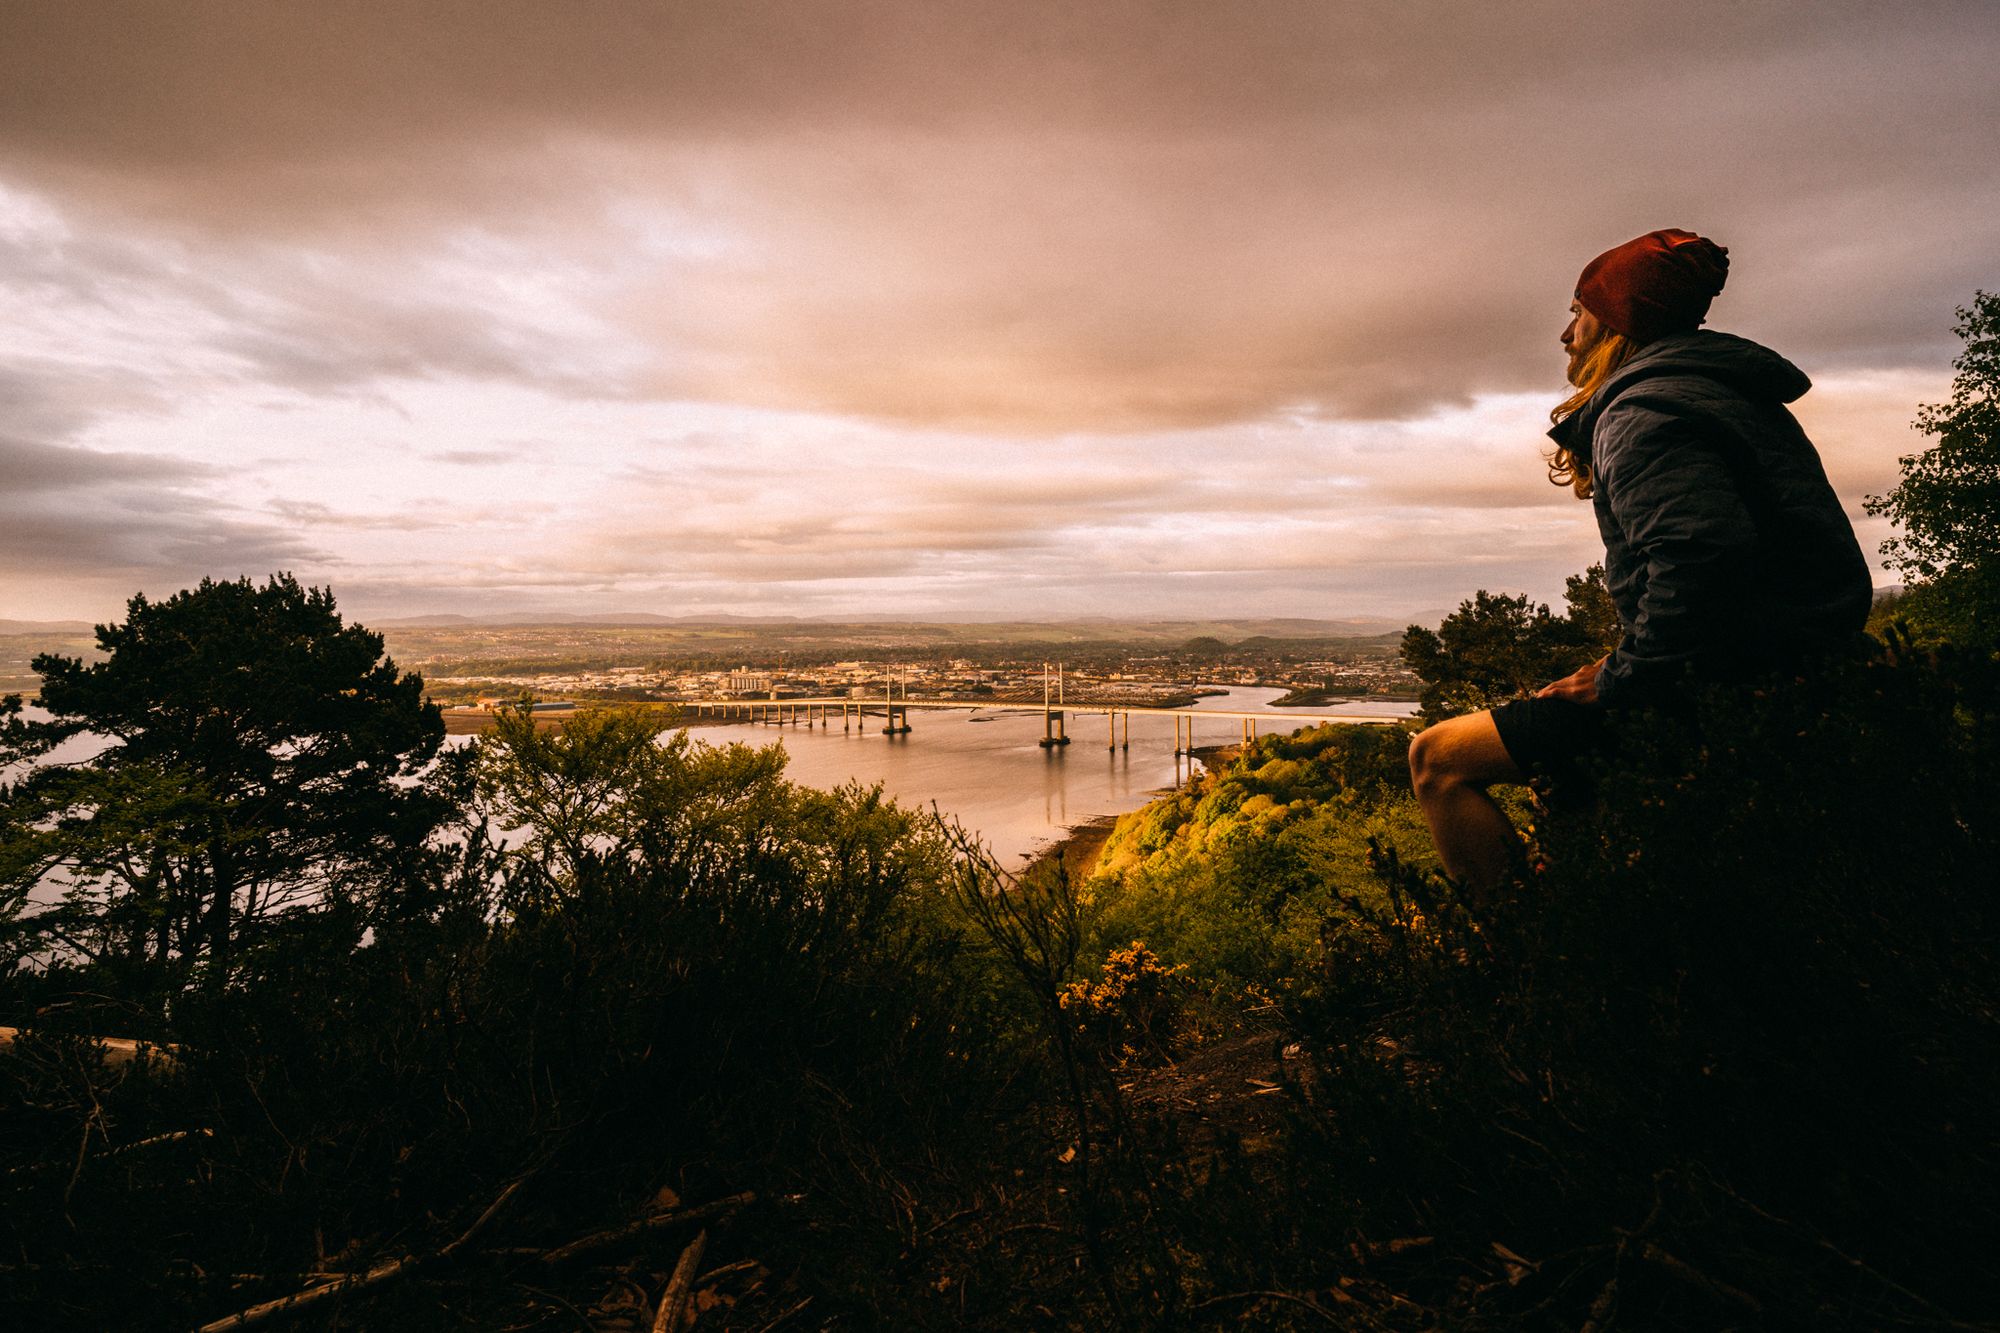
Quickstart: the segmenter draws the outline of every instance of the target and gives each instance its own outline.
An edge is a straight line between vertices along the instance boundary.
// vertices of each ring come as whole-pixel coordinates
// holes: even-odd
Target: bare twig
[[[1692,1287],[1725,1302],[1735,1304],[1753,1312],[1762,1312],[1762,1302],[1748,1293],[1711,1277],[1649,1241],[1640,1249],[1640,1257]]]
[[[90,1156],[89,1160],[94,1162],[114,1158],[152,1147],[196,1137],[210,1137],[214,1131],[205,1128],[161,1134],[109,1149]],[[0,1173],[0,1178],[8,1179],[35,1174],[70,1164],[65,1162],[44,1161],[25,1164]]]
[[[701,1274],[694,1283],[696,1289],[704,1288],[740,1273],[755,1271],[761,1267],[761,1261],[753,1258],[748,1258],[722,1265]]]
[[[548,1252],[541,1257],[545,1265],[557,1265],[586,1253],[636,1238],[649,1232],[689,1222],[703,1221],[735,1210],[756,1201],[756,1193],[746,1191],[699,1205],[654,1214],[636,1221],[586,1235]]]
[[[1989,1330],[1993,1325],[1961,1322],[1939,1306],[1844,1251],[1813,1229],[1770,1213],[1726,1186],[1718,1183],[1717,1187],[1731,1199],[1755,1216],[1808,1241],[1856,1271],[1869,1277],[1923,1309],[1944,1327],[1971,1330]]]
[[[459,1251],[509,1204],[528,1177],[523,1176],[508,1184],[463,1234],[430,1255],[407,1256],[375,1267],[361,1274],[347,1276],[257,1305],[201,1326],[199,1333],[225,1333],[278,1319],[329,1299],[377,1287],[424,1266],[449,1259]]]
[[[1247,1301],[1275,1300],[1297,1305],[1311,1312],[1331,1324],[1341,1325],[1345,1322],[1310,1298],[1275,1290],[1247,1290],[1210,1297],[1187,1308],[1191,1314],[1232,1302]]]
[[[802,1299],[782,1312],[759,1329],[757,1333],[768,1333],[797,1314],[811,1304],[812,1297],[808,1296]]]
[[[596,1333],[596,1327],[586,1315],[571,1302],[559,1294],[519,1282],[513,1284],[519,1289],[562,1308],[574,1316],[584,1333]]]
[[[707,1243],[708,1232],[700,1231],[682,1252],[659,1300],[651,1333],[676,1333],[683,1321],[701,1259]]]
[[[171,1069],[177,1062],[180,1047],[147,1041],[85,1034],[76,1038],[93,1046],[100,1052],[107,1067],[116,1068],[142,1060],[151,1060],[164,1069]],[[31,1030],[6,1026],[0,1028],[0,1052],[11,1049],[25,1038],[36,1034]]]
[[[1619,1276],[1614,1272],[1597,1294],[1591,1305],[1588,1318],[1582,1328],[1581,1333],[1601,1333],[1610,1326],[1616,1306],[1619,1283]]]
[[[925,1230],[918,1239],[925,1239],[958,1221],[978,1213],[982,1210],[982,1205],[976,1203],[959,1210],[943,1218]]]

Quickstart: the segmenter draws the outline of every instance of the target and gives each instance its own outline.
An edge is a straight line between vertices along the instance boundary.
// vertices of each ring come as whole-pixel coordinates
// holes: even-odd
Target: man
[[[1786,407],[1810,387],[1806,376],[1779,355],[1750,341],[1698,328],[1727,277],[1727,250],[1691,232],[1662,229],[1607,251],[1583,269],[1562,338],[1574,393],[1552,412],[1550,479],[1593,501],[1606,552],[1604,569],[1624,630],[1613,652],[1527,698],[1437,724],[1416,737],[1409,753],[1414,786],[1447,872],[1479,896],[1501,882],[1517,839],[1486,788],[1540,771],[1560,783],[1577,780],[1579,762],[1602,742],[1608,713],[1666,700],[1690,682],[1753,679],[1854,641],[1872,601],[1869,568],[1812,445]]]

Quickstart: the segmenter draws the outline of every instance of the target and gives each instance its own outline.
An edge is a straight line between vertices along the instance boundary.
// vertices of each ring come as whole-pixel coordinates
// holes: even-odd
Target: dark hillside
[[[1893,646],[1833,673],[1637,720],[1604,773],[1596,806],[1551,812],[1521,792],[1514,810],[1528,831],[1515,883],[1476,913],[1430,870],[1397,730],[1332,727],[1251,742],[1197,784],[1116,822],[1096,856],[1053,857],[1016,881],[935,822],[860,790],[815,793],[784,781],[781,751],[705,747],[635,711],[584,710],[554,730],[512,714],[461,759],[436,764],[435,713],[325,597],[274,580],[141,605],[102,668],[43,660],[53,722],[6,721],[4,758],[31,758],[114,705],[135,741],[4,789],[0,999],[0,1316],[17,1328],[846,1328],[1991,1328],[2000,1310],[1985,1238],[2000,1229],[2000,937],[1991,887],[2000,828],[2000,681],[1990,657]],[[228,625],[205,599],[251,600],[300,633],[153,633],[166,625]],[[238,655],[318,687],[209,698]]]

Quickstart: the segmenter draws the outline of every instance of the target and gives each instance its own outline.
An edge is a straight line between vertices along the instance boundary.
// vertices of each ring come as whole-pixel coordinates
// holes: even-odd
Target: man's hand
[[[1601,658],[1538,690],[1535,697],[1566,699],[1580,704],[1593,706],[1597,704],[1597,677],[1607,658]]]

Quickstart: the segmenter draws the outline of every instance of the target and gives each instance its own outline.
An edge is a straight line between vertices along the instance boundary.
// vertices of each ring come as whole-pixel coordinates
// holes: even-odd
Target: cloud
[[[104,485],[178,485],[200,478],[206,469],[182,461],[135,453],[106,453],[0,437],[0,475],[7,477],[7,492],[16,498],[66,492],[88,492]]]
[[[1996,279],[2000,33],[1987,0],[1618,6],[1109,0],[1098,4],[730,3],[136,4],[23,0],[0,11],[0,427],[22,481],[0,494],[1,546],[39,587],[308,562],[399,612],[490,600],[673,610],[695,602],[826,611],[894,605],[1029,614],[1187,610],[1188,598],[1304,615],[1454,601],[1474,579],[1550,596],[1593,552],[1588,512],[1548,486],[1537,461],[1568,289],[1590,254],[1655,225],[1696,226],[1730,245],[1736,263],[1715,322],[1774,344],[1822,383],[1804,409],[1844,502],[1887,488],[1913,402],[1937,395],[1954,306]]]
[[[511,449],[446,449],[430,456],[436,461],[462,467],[479,467],[514,462],[522,456],[520,451]]]
[[[11,577],[51,575],[89,579],[151,580],[160,574],[191,579],[210,572],[262,572],[324,557],[313,548],[272,524],[232,515],[193,488],[205,479],[205,469],[173,460],[37,443],[0,436],[0,473],[8,482],[0,491],[0,560]]]
[[[569,292],[642,348],[644,365],[599,378],[598,388],[999,431],[1146,430],[1252,420],[1289,410],[1346,418],[1408,415],[1553,380],[1553,338],[1573,274],[1594,251],[1655,224],[1698,225],[1736,248],[1739,276],[1716,313],[1834,365],[1908,365],[1946,345],[1938,311],[1965,295],[2000,242],[1990,184],[2000,31],[1975,1],[1912,6],[1695,4],[1670,11],[1546,4],[1451,8],[1382,4],[928,6],[924,5],[399,5],[13,6],[0,61],[0,139],[22,175],[68,197],[218,237],[299,239],[324,257],[398,249],[477,228],[493,243],[560,257]],[[245,329],[226,345],[274,379],[310,388],[447,368],[496,377],[548,373],[548,362],[455,289],[441,308],[341,293],[345,281],[300,296],[316,317]]]

